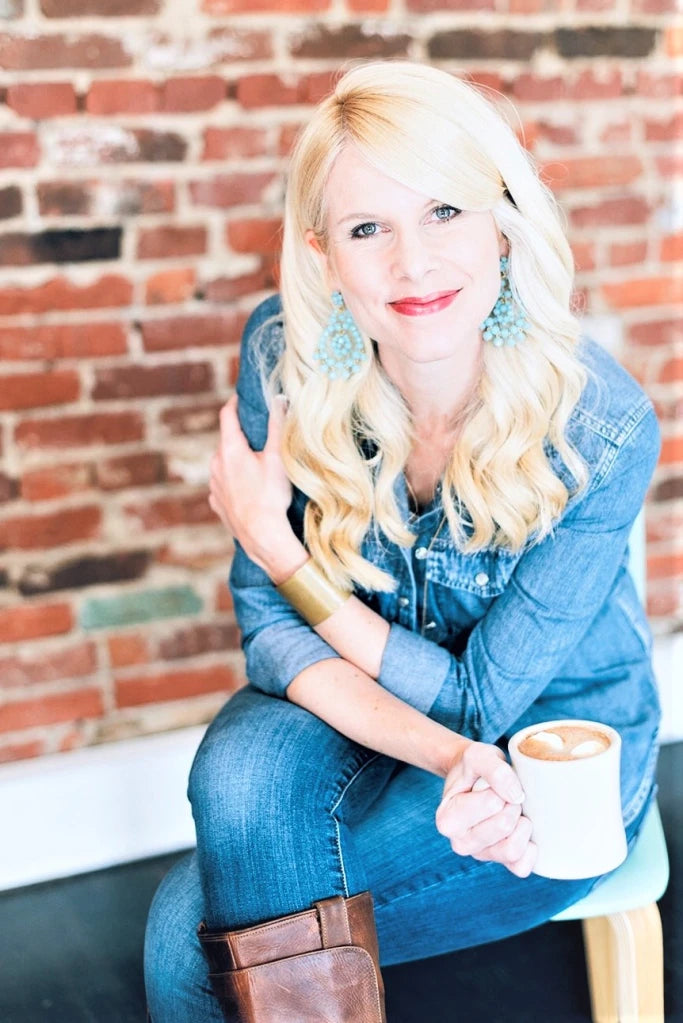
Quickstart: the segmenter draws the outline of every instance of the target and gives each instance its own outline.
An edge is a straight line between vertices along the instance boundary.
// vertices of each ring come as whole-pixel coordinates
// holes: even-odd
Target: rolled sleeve
[[[401,699],[425,714],[429,712],[446,680],[453,657],[447,650],[395,623],[391,625],[380,666],[379,684]]]

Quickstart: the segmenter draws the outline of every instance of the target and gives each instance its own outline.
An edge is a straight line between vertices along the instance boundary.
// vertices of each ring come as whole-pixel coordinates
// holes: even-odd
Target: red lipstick
[[[435,293],[422,297],[407,297],[388,303],[392,308],[401,315],[412,316],[423,316],[441,311],[451,304],[460,291],[456,290]]]

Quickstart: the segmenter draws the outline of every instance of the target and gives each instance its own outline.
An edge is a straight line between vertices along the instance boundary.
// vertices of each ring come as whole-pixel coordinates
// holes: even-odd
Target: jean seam
[[[349,898],[349,889],[342,847],[340,829],[341,823],[336,813],[345,796],[349,789],[368,766],[379,758],[380,754],[376,753],[371,755],[356,767],[352,775],[343,783],[336,800],[330,808],[329,812],[334,821],[335,837],[335,849],[342,881],[344,897]]]

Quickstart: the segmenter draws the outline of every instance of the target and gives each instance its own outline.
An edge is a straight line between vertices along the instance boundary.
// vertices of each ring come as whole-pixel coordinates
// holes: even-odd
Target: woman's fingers
[[[443,799],[436,813],[436,822],[437,830],[453,841],[462,839],[469,834],[474,827],[491,818],[505,807],[505,802],[491,788],[481,792],[453,793]]]
[[[478,860],[499,862],[519,877],[526,877],[532,870],[536,859],[537,851],[536,845],[531,841],[532,826],[528,818],[522,816],[508,837],[473,855]]]

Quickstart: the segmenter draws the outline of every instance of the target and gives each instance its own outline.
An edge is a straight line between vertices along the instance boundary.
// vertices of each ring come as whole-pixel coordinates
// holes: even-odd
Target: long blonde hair
[[[536,543],[551,531],[570,494],[551,467],[544,445],[548,440],[558,451],[580,488],[587,478],[584,463],[564,437],[567,422],[585,383],[585,371],[575,352],[580,327],[570,308],[574,264],[554,201],[510,128],[489,101],[473,87],[442,70],[406,61],[366,62],[350,68],[318,107],[300,136],[291,159],[286,193],[281,281],[286,346],[276,374],[289,403],[283,453],[289,478],[309,497],[304,520],[305,541],[310,552],[331,580],[344,587],[355,582],[368,589],[393,590],[394,578],[360,556],[362,540],[371,527],[398,544],[409,547],[415,539],[400,515],[393,486],[409,455],[414,435],[409,408],[374,356],[371,338],[363,337],[370,357],[351,379],[330,381],[317,367],[313,354],[332,306],[319,261],[304,238],[309,228],[326,247],[325,185],[333,163],[343,146],[352,141],[368,162],[411,189],[466,210],[489,211],[509,244],[509,279],[531,325],[524,342],[511,349],[484,344],[481,377],[445,471],[441,499],[454,543],[467,553],[491,545],[518,551],[529,539]]]

